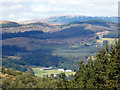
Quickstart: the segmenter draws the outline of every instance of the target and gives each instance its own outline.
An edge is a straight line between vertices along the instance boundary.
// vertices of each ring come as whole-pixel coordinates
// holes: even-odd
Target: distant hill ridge
[[[65,15],[67,16],[61,15],[63,16],[55,16],[41,19],[37,19],[29,20],[21,22],[22,23],[28,23],[32,22],[33,23],[41,21],[41,22],[48,23],[52,23],[61,24],[65,24],[75,21],[80,21],[81,22],[93,19],[93,20],[96,19],[100,20],[100,19],[109,21],[116,22],[118,21],[118,17],[102,17],[94,16],[96,17],[88,16],[74,15]]]
[[[99,19],[89,19],[91,20],[81,21],[74,21],[67,23],[63,24],[59,24],[47,23],[41,21],[31,22],[27,23],[29,24],[22,24],[21,22],[21,24],[17,22],[9,21],[1,21],[2,25],[2,29],[1,27],[0,30],[2,30],[3,33],[8,32],[13,32],[11,33],[18,32],[32,31],[36,31],[51,32],[56,32],[60,30],[64,30],[65,28],[69,28],[75,26],[75,27],[79,27],[80,25],[80,27],[84,26],[85,29],[89,29],[94,31],[97,32],[100,30],[100,31],[103,30],[101,31],[108,29],[106,30],[110,30],[114,28],[114,30],[116,26],[117,28],[117,23],[109,20]]]
[[[65,16],[64,15],[60,16],[55,16],[47,18],[39,19],[28,20],[26,21],[20,22],[16,22],[4,20],[5,21],[0,21],[0,25],[2,25],[2,28],[15,27],[17,27],[25,25],[40,25],[44,26],[55,25],[66,24],[73,23],[73,24],[80,23],[78,24],[82,23],[80,24],[84,23],[91,24],[91,23],[93,24],[100,23],[98,24],[103,23],[103,24],[106,23],[117,23],[118,19],[118,17],[99,17],[85,16],[73,15],[69,15]]]
[[[13,27],[17,27],[22,26],[22,25],[16,22],[10,21],[0,21],[0,26],[3,28]]]

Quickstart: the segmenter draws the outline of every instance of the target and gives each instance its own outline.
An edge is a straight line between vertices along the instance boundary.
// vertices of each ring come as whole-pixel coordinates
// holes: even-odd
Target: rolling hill
[[[30,31],[34,31],[32,30],[37,31],[51,32],[57,31],[55,30],[60,30],[60,29],[59,25],[57,25],[49,24],[40,22],[25,24],[19,24],[16,22],[7,21],[8,23],[1,24],[2,26],[0,29],[0,31],[4,32],[2,33],[9,32],[13,33],[18,32]]]
[[[1,27],[0,28],[5,28],[14,27],[18,27],[23,25],[16,23],[18,22],[8,21],[0,21],[0,25]]]
[[[75,27],[84,27],[85,29],[89,29],[95,31],[95,32],[107,30],[111,31],[112,30],[116,30],[117,28],[117,23],[105,20],[92,19],[92,20],[85,21],[81,22],[79,21],[75,21],[65,24],[54,24],[39,22],[24,24],[20,24],[16,22],[13,23],[16,23],[16,26],[11,24],[14,22],[8,21],[6,22],[10,22],[5,24],[7,27],[5,28],[6,27],[2,28],[0,28],[0,31],[2,31],[2,33],[13,33],[18,32],[33,31],[38,31],[49,32],[53,33],[51,32],[56,32],[62,30],[66,29],[64,28],[69,28],[74,26]]]
[[[41,21],[41,22],[50,23],[64,24],[69,23],[75,21],[80,21],[81,22],[93,19],[99,19],[100,21],[100,19],[109,21],[118,22],[118,18],[116,17],[99,17],[95,16],[97,17],[88,16],[74,15],[61,15],[59,16],[55,16],[42,19],[35,19],[27,21],[21,22],[22,23],[31,23],[32,22],[33,23]]]
[[[87,21],[83,21],[86,19],[84,17],[84,20],[78,21],[74,21],[70,22],[69,19],[67,23],[66,21],[65,24],[51,24],[51,20],[50,23],[46,23],[38,20],[38,22],[29,22],[25,24],[14,22],[19,26],[14,26],[11,24],[8,23],[14,23],[10,21],[4,22],[4,23],[8,27],[0,28],[0,29],[2,32],[2,40],[3,55],[8,56],[19,56],[21,57],[21,61],[24,61],[30,65],[43,66],[45,67],[51,65],[49,66],[64,68],[76,68],[76,64],[80,58],[84,58],[84,61],[86,61],[89,55],[89,54],[93,55],[96,53],[97,49],[97,45],[99,46],[100,44],[96,42],[99,38],[101,38],[106,35],[106,39],[108,34],[112,32],[117,32],[117,23],[111,21],[95,19],[88,20],[88,18],[86,18]],[[47,60],[49,60],[48,63],[47,62],[46,64]],[[75,18],[79,18],[81,17],[77,17]],[[58,21],[54,22],[57,23],[57,22]],[[73,18],[75,17],[70,17]],[[78,20],[80,19],[75,19]]]
[[[38,22],[37,23],[21,24],[23,26],[16,27],[2,28],[2,35],[3,45],[16,45],[23,48],[23,47],[27,48],[27,50],[39,49],[40,48],[42,44],[78,44],[82,42],[88,42],[95,39],[97,36],[99,32],[103,32],[107,31],[108,33],[113,32],[117,32],[117,23],[115,23],[110,21],[102,20],[89,20],[87,21],[81,22],[77,21],[71,22],[67,24],[59,25],[54,25],[46,23]],[[104,35],[103,33],[102,37]]]

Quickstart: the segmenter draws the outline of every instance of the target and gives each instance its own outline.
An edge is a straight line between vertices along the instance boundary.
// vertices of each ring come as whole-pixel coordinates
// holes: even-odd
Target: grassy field
[[[115,40],[115,38],[99,38],[101,39],[97,40],[98,43],[103,44],[103,41],[106,40],[110,43],[108,44],[112,44]]]
[[[50,76],[52,74],[58,74],[63,73],[61,71],[53,70],[40,70],[37,68],[32,68],[35,73],[35,76],[39,77],[43,77],[43,75],[47,75]],[[64,73],[68,76],[69,75],[74,75],[76,73],[74,72],[66,72]]]

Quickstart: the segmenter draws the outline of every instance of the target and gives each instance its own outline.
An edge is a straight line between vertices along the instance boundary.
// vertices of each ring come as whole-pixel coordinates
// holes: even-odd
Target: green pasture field
[[[115,40],[115,38],[101,38],[96,41],[100,44],[103,44],[103,41],[106,40],[110,43],[108,44],[113,44]]]
[[[43,77],[43,75],[47,75],[50,76],[52,74],[58,74],[62,73],[62,71],[52,70],[39,70],[38,68],[36,69],[37,68],[32,68],[35,74],[35,76],[39,77]],[[70,75],[74,75],[76,73],[74,72],[65,72],[66,76]]]

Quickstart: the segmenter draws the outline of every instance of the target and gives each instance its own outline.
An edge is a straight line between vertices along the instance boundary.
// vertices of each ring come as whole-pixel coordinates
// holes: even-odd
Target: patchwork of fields
[[[54,70],[41,70],[34,68],[32,68],[35,74],[34,75],[38,77],[43,77],[43,75],[47,75],[50,76],[52,74],[57,74],[64,73],[62,71]],[[74,75],[76,73],[74,72],[65,72],[66,76],[70,75]]]

